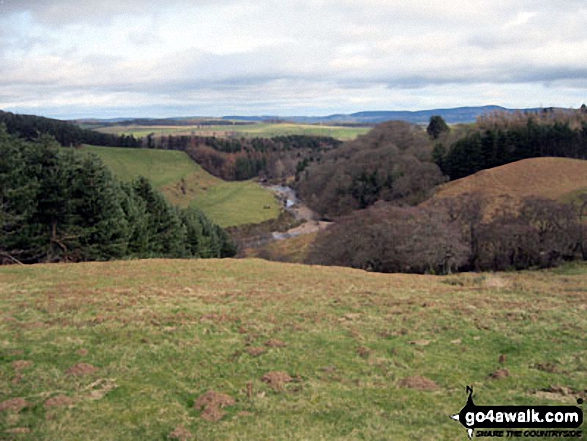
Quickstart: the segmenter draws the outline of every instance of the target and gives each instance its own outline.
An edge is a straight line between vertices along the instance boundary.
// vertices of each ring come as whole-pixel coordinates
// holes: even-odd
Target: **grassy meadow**
[[[99,128],[96,130],[103,133],[122,135],[132,135],[136,137],[145,137],[153,132],[156,136],[169,135],[179,136],[183,135],[187,136],[191,135],[223,137],[235,136],[240,137],[260,137],[265,138],[279,136],[297,135],[318,136],[327,136],[342,140],[353,139],[360,135],[367,133],[372,128],[366,127],[354,127],[283,123],[250,123],[252,124],[228,125],[220,125],[166,126],[142,126],[138,125],[118,126],[111,126]]]
[[[157,189],[163,192],[170,202],[185,207],[191,204],[202,210],[213,221],[224,227],[261,222],[279,217],[280,205],[271,192],[263,188],[254,181],[238,182],[226,182],[209,174],[200,166],[191,160],[185,152],[160,150],[84,146],[84,150],[97,154],[119,179],[128,181],[142,175],[149,179]]]
[[[464,428],[447,417],[459,411],[466,402],[465,385],[475,386],[476,404],[574,404],[587,385],[587,264],[581,263],[547,271],[439,276],[374,274],[350,269],[274,263],[255,259],[237,260],[158,260],[0,267],[0,439],[15,440],[189,440],[351,440],[429,440],[466,439]]]

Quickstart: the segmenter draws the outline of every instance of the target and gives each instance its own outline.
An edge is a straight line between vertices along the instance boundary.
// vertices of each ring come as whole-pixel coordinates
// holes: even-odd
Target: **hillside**
[[[489,199],[493,200],[492,205],[496,206],[507,199],[515,201],[525,197],[537,196],[564,202],[572,200],[578,193],[587,192],[587,161],[575,159],[547,157],[541,158],[532,158],[481,171],[470,176],[446,183],[439,188],[434,196],[435,199],[453,197],[457,197],[466,193],[479,193]]]
[[[587,380],[584,336],[587,331],[587,266],[580,264],[542,272],[464,274],[447,277],[372,274],[357,270],[272,263],[255,259],[229,260],[159,260],[0,267],[0,413],[0,439],[58,439],[63,441],[85,439],[223,439],[326,440],[359,439],[430,440],[465,439],[464,427],[448,418],[466,403],[465,385],[474,385],[478,404],[574,404],[577,397],[584,396]]]
[[[280,206],[272,193],[252,181],[238,182],[226,182],[209,174],[189,158],[185,152],[175,151],[84,146],[84,150],[97,154],[120,180],[129,180],[141,176],[148,178],[158,190],[162,191],[170,202],[182,206],[193,205],[200,209],[213,221],[224,227],[250,223],[256,223],[275,218],[279,215]]]

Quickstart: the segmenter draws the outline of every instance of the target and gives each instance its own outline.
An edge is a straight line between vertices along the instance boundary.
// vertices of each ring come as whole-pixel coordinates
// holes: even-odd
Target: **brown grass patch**
[[[88,355],[89,351],[87,349],[83,348],[81,350],[80,348],[77,352],[78,355],[83,356]]]
[[[85,397],[91,400],[97,400],[101,399],[109,392],[117,388],[118,386],[113,380],[109,379],[100,379],[87,386],[86,386],[84,390],[88,390],[91,389],[91,392]]]
[[[6,411],[19,412],[23,409],[30,406],[28,402],[22,398],[14,398],[1,402],[0,403],[0,411]]]
[[[439,387],[434,381],[422,376],[410,376],[412,377],[407,377],[399,381],[399,386],[405,388],[430,391],[439,389]]]
[[[235,405],[235,399],[226,394],[220,393],[210,390],[198,398],[193,406],[199,410],[203,410],[201,417],[210,421],[218,421],[227,413],[221,409],[225,407]]]
[[[71,406],[74,402],[73,398],[66,396],[60,395],[49,399],[45,402],[44,406],[45,408],[54,407],[64,407]]]
[[[17,428],[7,429],[6,432],[12,434],[23,434],[30,433],[32,429],[28,428],[21,427]]]
[[[421,346],[426,346],[430,344],[432,342],[429,340],[415,340],[409,342],[410,345]]]
[[[266,383],[273,389],[277,391],[283,391],[285,383],[291,382],[293,380],[291,376],[284,372],[269,372],[262,377],[262,381]]]
[[[178,426],[169,434],[168,438],[172,440],[187,441],[194,438],[193,437],[193,436],[191,432],[190,432],[182,426]]]
[[[73,366],[65,372],[71,375],[78,376],[89,375],[95,373],[98,369],[94,366],[90,364],[84,363],[80,363]]]

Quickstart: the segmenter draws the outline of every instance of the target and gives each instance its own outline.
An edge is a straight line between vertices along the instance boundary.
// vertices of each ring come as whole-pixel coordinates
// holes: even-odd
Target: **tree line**
[[[539,198],[527,198],[518,203],[503,207],[491,216],[487,216],[487,199],[473,193],[454,199],[441,199],[427,205],[415,207],[400,207],[382,201],[366,210],[356,211],[339,219],[336,223],[318,236],[308,257],[308,263],[345,266],[379,272],[399,272],[445,274],[457,271],[518,270],[536,267],[544,268],[556,266],[565,261],[587,258],[587,195],[570,205]]]
[[[319,160],[322,154],[341,145],[342,141],[329,137],[297,135],[281,136],[269,138],[230,138],[226,139],[214,137],[188,136],[174,136],[170,135],[147,139],[147,147],[180,150],[187,152],[189,156],[211,174],[226,180],[245,180],[257,177],[271,179],[282,179],[300,172],[311,162]]]
[[[447,138],[440,137],[433,151],[434,160],[444,174],[452,180],[464,177],[482,170],[533,157],[564,157],[578,159],[587,159],[587,111],[564,111],[546,110],[539,113],[495,114],[480,118],[471,132],[447,146]]]
[[[0,124],[3,124],[8,133],[27,140],[32,140],[37,139],[44,134],[48,134],[52,136],[63,146],[77,146],[83,144],[89,144],[99,146],[109,146],[130,147],[134,148],[141,147],[142,141],[131,135],[122,135],[118,136],[114,135],[101,133],[91,130],[84,129],[74,124],[64,121],[32,115],[22,115],[9,112],[0,111]]]
[[[181,258],[208,257],[227,257],[235,254],[235,247],[226,232],[208,220],[203,213],[194,208],[182,209],[171,206],[163,196],[153,188],[148,180],[141,178],[131,183],[118,183],[97,156],[82,151],[60,148],[55,139],[45,134],[35,141],[27,141],[10,134],[0,126],[0,257],[3,263],[16,262],[24,263],[105,260],[126,258],[173,257]]]

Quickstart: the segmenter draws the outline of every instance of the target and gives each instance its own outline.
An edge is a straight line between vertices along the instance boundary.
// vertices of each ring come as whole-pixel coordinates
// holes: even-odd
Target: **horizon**
[[[522,111],[551,108],[577,110],[581,107],[556,107],[552,106],[546,107],[542,106],[523,108],[511,108],[495,104],[484,104],[481,105],[418,109],[413,110],[407,109],[387,109],[365,110],[358,110],[347,113],[338,112],[320,115],[316,114],[300,114],[284,115],[272,114],[265,112],[261,112],[257,114],[236,114],[214,115],[194,115],[185,114],[156,116],[144,115],[139,116],[122,114],[110,116],[76,116],[66,117],[56,116],[49,114],[20,112],[9,109],[0,109],[0,111],[10,112],[15,114],[24,115],[31,115],[66,121],[73,121],[96,120],[102,121],[115,120],[129,120],[129,121],[142,119],[163,120],[168,119],[172,120],[177,119],[219,119],[235,117],[236,118],[270,118],[283,119],[287,121],[287,118],[324,118],[336,116],[348,116],[360,113],[419,113],[423,112],[444,111],[448,112],[463,109],[472,109],[497,108],[509,111]]]

